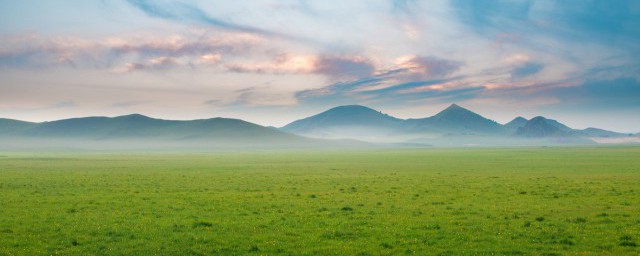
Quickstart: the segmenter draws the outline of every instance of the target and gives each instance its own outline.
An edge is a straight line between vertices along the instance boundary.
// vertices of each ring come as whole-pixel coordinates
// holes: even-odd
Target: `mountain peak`
[[[330,127],[384,127],[385,129],[397,126],[402,120],[390,116],[381,112],[365,106],[357,105],[346,105],[332,108],[328,110],[313,116],[295,121],[281,128],[286,131],[298,133],[308,133],[312,131],[326,129]]]
[[[520,125],[524,126],[529,120],[523,117],[519,116],[504,125],[510,126],[515,125]]]
[[[504,125],[506,128],[512,131],[514,131],[521,127],[524,127],[527,123],[529,120],[526,119],[526,118],[519,116],[509,122]]]
[[[526,121],[524,122],[528,121],[527,119],[521,116],[519,116],[515,118],[511,121],[513,122],[514,121],[519,121],[517,122],[522,121]]]
[[[341,106],[338,106],[330,109],[324,112],[337,111],[370,111],[379,112],[375,110],[365,106],[359,105],[345,105]]]
[[[454,103],[452,104],[445,109],[446,110],[468,110]]]
[[[451,104],[451,105],[437,114],[436,113],[435,117],[442,118],[447,118],[451,116],[460,117],[465,116],[463,117],[475,116],[479,116],[479,115],[471,111],[456,104]]]
[[[537,116],[533,118],[530,121],[534,123],[539,122],[545,121],[548,120],[548,119],[542,116]]]
[[[529,120],[523,127],[517,128],[516,135],[528,137],[569,137],[574,136],[576,131],[565,125],[555,120],[551,119],[541,116],[537,116]]]
[[[149,117],[141,114],[136,113],[132,113],[134,114],[124,115],[115,117],[113,118],[120,119],[153,119]]]
[[[530,120],[523,126],[517,129],[516,135],[524,137],[561,137],[568,136],[560,128],[556,126],[548,119],[544,117],[540,116],[536,116]]]
[[[389,115],[384,114],[380,111],[364,106],[360,105],[344,105],[342,106],[334,107],[319,114],[316,116],[323,115],[329,115],[334,117],[338,117],[338,116],[342,117],[351,118],[358,116],[388,116]]]
[[[450,106],[435,115],[434,116],[422,119],[417,119],[417,129],[455,133],[481,133],[494,134],[502,132],[502,128],[501,125],[492,120],[485,118],[478,114],[456,104],[451,104]]]

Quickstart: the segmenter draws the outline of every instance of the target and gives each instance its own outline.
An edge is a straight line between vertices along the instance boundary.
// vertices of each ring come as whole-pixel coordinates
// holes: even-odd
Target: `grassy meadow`
[[[29,153],[0,152],[0,255],[636,255],[640,254],[640,147],[569,148],[352,150],[344,151],[173,153]]]

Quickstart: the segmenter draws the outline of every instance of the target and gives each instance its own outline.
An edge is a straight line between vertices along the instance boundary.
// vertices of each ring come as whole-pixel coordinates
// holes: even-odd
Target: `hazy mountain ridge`
[[[404,121],[410,126],[412,130],[433,132],[435,131],[443,133],[464,133],[495,134],[504,133],[504,127],[500,124],[496,122],[455,104],[452,104],[447,108],[433,116],[420,119],[408,119]]]
[[[459,106],[453,103],[452,105],[434,116],[416,119],[402,119],[390,116],[381,112],[364,106],[354,105],[336,107],[316,115],[295,121],[281,128],[281,130],[301,135],[322,138],[352,138],[361,139],[372,136],[380,138],[380,136],[403,137],[419,134],[500,134],[504,132],[504,127],[500,124]]]
[[[516,135],[527,137],[571,137],[575,138],[579,137],[594,138],[616,138],[633,136],[633,134],[620,133],[597,128],[573,129],[555,120],[546,118],[541,116],[538,116],[528,121],[525,126],[521,127],[516,131]]]
[[[348,106],[339,106],[313,116],[295,121],[281,128],[281,130],[292,132],[304,132],[316,129],[319,129],[331,127],[352,126],[376,126],[383,128],[393,129],[397,128],[403,120],[381,113],[370,108],[358,105],[350,105]]]
[[[184,121],[157,119],[138,114],[113,117],[90,117],[66,119],[48,122],[36,123],[7,119],[0,119],[0,147],[4,144],[20,145],[27,142],[50,144],[77,145],[99,144],[117,147],[129,144],[138,144],[153,147],[175,146],[184,147],[291,147],[314,147],[320,145],[335,147],[355,145],[364,146],[371,146],[370,142],[392,146],[465,146],[474,145],[513,146],[517,145],[574,144],[595,143],[592,139],[600,142],[609,140],[615,143],[622,141],[638,141],[626,139],[640,135],[619,133],[596,128],[589,128],[582,130],[573,129],[555,120],[539,116],[528,120],[522,117],[517,117],[503,125],[458,105],[453,104],[440,112],[430,117],[414,119],[400,119],[364,106],[354,105],[336,107],[315,115],[295,121],[281,128],[265,127],[238,119],[222,118],[215,118]]]
[[[519,128],[524,127],[529,120],[523,117],[519,116],[518,116],[511,121],[505,124],[504,123],[504,127],[508,133],[515,133]]]
[[[423,143],[441,145],[451,142],[455,145],[485,144],[495,142],[500,145],[527,144],[533,140],[548,141],[555,143],[594,143],[588,138],[593,137],[622,137],[630,135],[594,128],[582,130],[573,129],[555,120],[539,116],[528,120],[523,117],[517,117],[503,125],[460,106],[454,103],[440,112],[430,117],[411,119],[401,119],[393,117],[363,106],[349,106],[337,107],[313,116],[295,121],[281,128],[282,130],[305,136],[320,138],[353,138],[369,141],[370,137],[375,141],[384,138],[390,141],[413,143]],[[362,121],[362,117],[352,111],[342,111],[356,109],[366,110],[367,113],[376,113],[375,118]],[[332,120],[333,116],[339,116],[341,121]],[[372,120],[389,120],[386,123]],[[358,134],[358,129],[367,135]],[[340,125],[325,125],[338,123]]]
[[[516,130],[515,135],[518,136],[533,138],[554,137],[569,137],[574,135],[570,131],[571,129],[561,124],[555,120],[547,119],[541,116],[538,116],[528,121],[524,126],[520,127]]]
[[[127,148],[131,146],[138,148],[168,148],[182,147],[197,148],[254,147],[309,147],[359,144],[348,141],[324,141],[300,136],[255,124],[238,119],[216,118],[185,121],[156,119],[137,114],[114,117],[95,117],[75,118],[39,123],[31,123],[8,119],[0,121],[0,131],[11,130],[0,134],[0,146],[22,147],[23,144],[39,144],[38,147],[107,148]]]
[[[604,137],[602,138],[609,137],[620,137],[635,136],[633,135],[635,134],[627,133],[622,133],[605,130],[597,128],[590,127],[579,131],[587,136],[594,137]],[[636,134],[635,135],[636,136],[640,136],[640,133]]]
[[[396,118],[370,108],[358,105],[350,105],[336,107],[315,115],[303,119],[297,120],[279,129],[280,130],[304,136],[328,139],[342,138],[359,139],[367,141],[371,139],[367,136],[389,136],[399,132],[403,129],[402,124],[404,120]]]
[[[26,129],[33,127],[37,125],[37,123],[28,122],[17,120],[10,119],[0,118],[0,136],[3,135],[8,135],[18,133]]]

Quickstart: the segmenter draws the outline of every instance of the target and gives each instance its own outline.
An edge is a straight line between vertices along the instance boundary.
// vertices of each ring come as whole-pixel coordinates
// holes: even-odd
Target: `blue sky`
[[[239,118],[265,125],[279,126],[337,105],[362,104],[402,118],[429,117],[453,102],[500,122],[506,122],[519,115],[529,118],[539,115],[557,119],[577,129],[593,126],[626,132],[640,132],[640,1],[627,0],[539,1],[514,0],[388,1],[297,1],[263,0],[239,1],[94,1],[80,0],[58,1],[0,1],[0,117],[39,121],[81,116],[139,113],[161,118],[176,119],[207,118],[217,116]]]

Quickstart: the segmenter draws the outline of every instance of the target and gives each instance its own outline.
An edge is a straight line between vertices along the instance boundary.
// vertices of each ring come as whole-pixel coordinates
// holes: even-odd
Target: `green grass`
[[[330,152],[326,151],[180,154],[0,153],[0,255],[365,255],[638,255],[640,249],[640,147],[612,147],[607,148],[449,149],[358,151]]]

